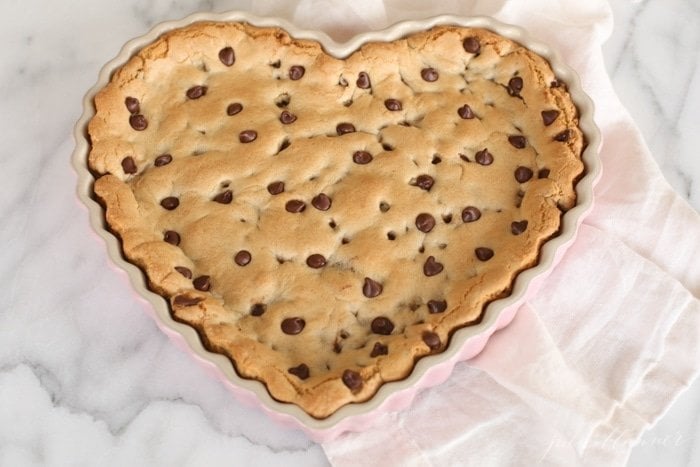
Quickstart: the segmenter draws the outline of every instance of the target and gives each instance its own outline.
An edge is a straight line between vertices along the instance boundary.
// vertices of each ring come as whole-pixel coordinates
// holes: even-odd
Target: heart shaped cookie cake
[[[167,32],[120,67],[94,99],[95,114],[89,123],[89,166],[95,178],[94,193],[104,207],[107,226],[120,238],[125,258],[143,269],[151,289],[169,301],[173,318],[196,328],[206,349],[228,356],[240,376],[262,382],[275,400],[296,404],[313,417],[326,418],[345,404],[369,400],[383,383],[408,377],[419,358],[445,350],[455,330],[478,322],[487,303],[508,295],[518,273],[537,264],[540,246],[559,231],[562,213],[576,204],[575,183],[584,171],[581,155],[584,142],[576,109],[567,90],[544,59],[518,44],[487,30],[442,25],[389,43],[368,43],[344,60],[329,55],[314,41],[294,39],[283,30],[238,23],[203,22]]]

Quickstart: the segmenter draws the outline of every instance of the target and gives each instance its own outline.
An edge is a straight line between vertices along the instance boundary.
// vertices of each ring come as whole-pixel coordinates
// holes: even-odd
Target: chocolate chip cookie
[[[367,43],[345,60],[329,56],[317,42],[295,39],[283,30],[238,23],[203,22],[169,32],[134,55],[94,98],[96,112],[89,124],[89,166],[95,176],[94,193],[104,206],[107,225],[121,240],[124,256],[143,270],[152,289],[169,301],[173,318],[195,327],[207,349],[227,355],[240,375],[263,382],[274,399],[296,404],[313,417],[326,418],[345,404],[369,400],[383,383],[406,378],[419,358],[445,350],[454,330],[478,322],[486,304],[508,294],[518,273],[536,264],[541,245],[559,231],[562,213],[576,204],[575,182],[583,173],[581,154],[584,142],[575,105],[544,59],[511,40],[484,29],[441,26],[388,43]]]

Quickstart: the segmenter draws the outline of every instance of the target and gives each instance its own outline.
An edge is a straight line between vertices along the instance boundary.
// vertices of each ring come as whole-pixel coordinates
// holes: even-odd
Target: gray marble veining
[[[700,3],[693,0],[612,1],[615,23],[612,36],[603,48],[607,67],[615,89],[642,132],[653,155],[666,178],[676,191],[684,196],[695,209],[700,211],[700,163],[694,143],[700,127],[697,122],[700,117],[700,31],[697,27],[700,22]],[[700,381],[696,380],[669,410],[632,450],[628,466],[683,466],[700,464]]]
[[[700,210],[700,188],[697,184],[700,177],[700,160],[696,155],[695,139],[698,129],[697,118],[700,113],[700,63],[698,59],[700,52],[700,4],[692,0],[648,1],[612,1],[616,23],[613,35],[604,48],[606,63],[617,93],[637,123],[662,171],[675,190],[683,195],[695,209]]]

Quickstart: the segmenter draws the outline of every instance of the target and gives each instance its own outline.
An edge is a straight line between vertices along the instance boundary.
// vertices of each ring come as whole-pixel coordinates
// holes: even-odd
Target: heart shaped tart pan
[[[512,310],[503,318],[487,316],[490,308],[513,309],[535,275],[547,271],[575,234],[578,223],[591,204],[590,188],[599,170],[594,154],[599,138],[591,119],[591,106],[571,71],[556,63],[543,46],[526,47],[523,31],[488,20],[447,17],[400,25],[339,46],[320,34],[297,31],[280,21],[232,14],[191,18],[162,26],[126,48],[88,95],[86,112],[80,123],[75,165],[90,188],[82,192],[101,234],[115,243],[126,261],[139,268],[142,292],[162,310],[158,321],[186,338],[198,354],[222,367],[221,355],[235,371],[235,384],[256,384],[268,408],[296,406],[291,412],[298,420],[336,424],[345,408],[367,405],[377,407],[395,391],[402,392],[427,376],[417,363],[450,370],[455,360],[478,353],[489,334],[512,318]]]

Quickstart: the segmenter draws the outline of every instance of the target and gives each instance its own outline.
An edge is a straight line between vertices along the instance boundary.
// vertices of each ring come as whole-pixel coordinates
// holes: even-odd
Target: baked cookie
[[[89,124],[89,166],[95,176],[94,193],[104,207],[108,226],[121,240],[125,257],[145,272],[151,288],[169,301],[174,319],[194,326],[207,349],[229,356],[239,376],[262,381],[274,399],[296,404],[313,417],[326,418],[345,404],[369,400],[384,382],[406,378],[420,357],[445,350],[453,331],[477,322],[489,301],[508,295],[518,272],[537,264],[540,246],[558,232],[562,213],[576,203],[575,184],[583,172],[581,154],[584,143],[574,103],[545,60],[517,43],[486,30],[443,25],[390,43],[368,43],[343,61],[327,55],[317,42],[293,39],[284,30],[237,23],[204,22],[168,32],[133,56],[94,98],[96,112]]]

